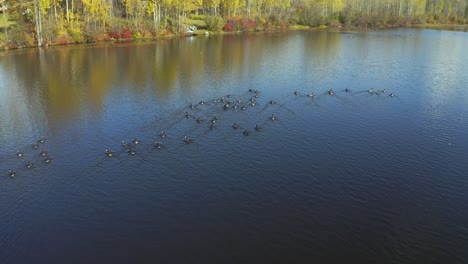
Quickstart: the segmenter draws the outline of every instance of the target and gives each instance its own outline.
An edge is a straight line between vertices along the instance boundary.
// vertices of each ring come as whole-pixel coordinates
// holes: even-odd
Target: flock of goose
[[[174,125],[184,119],[193,120],[196,127],[204,126],[209,131],[214,130],[222,126],[226,127],[226,123],[219,125],[223,114],[229,112],[240,112],[262,105],[259,104],[260,92],[254,89],[248,89],[247,97],[241,98],[235,98],[231,93],[208,101],[201,100],[197,103],[192,103],[176,111],[168,120],[164,121],[169,129]],[[31,145],[25,148],[25,151],[19,150],[15,154],[19,164],[16,170],[10,169],[7,174],[10,178],[14,178],[21,169],[30,169],[50,164],[52,159],[46,150],[46,138],[42,137]],[[143,143],[137,138],[127,142],[123,140],[117,150],[104,149],[103,155],[103,159],[116,157],[126,152],[129,156],[135,156],[139,150],[138,147]],[[307,97],[311,100],[324,96],[335,96],[339,93],[352,93],[351,89],[346,89],[338,91],[331,89],[320,94],[308,93],[303,93],[295,90],[287,96],[300,97]],[[241,131],[243,136],[249,136],[253,131],[258,132],[262,132],[262,124],[256,124],[250,129],[241,125],[241,121],[230,124],[230,129]],[[155,150],[159,150],[163,149],[163,142],[168,136],[164,129],[158,134],[150,147]],[[395,94],[384,89],[380,90],[371,89],[356,93],[365,93],[370,95],[395,97]],[[188,136],[189,131],[188,129],[181,139],[181,145],[189,145],[196,141]],[[262,101],[264,105],[262,109],[276,105],[283,105],[273,99],[266,102]],[[270,122],[275,122],[279,118],[274,114],[270,114],[266,120]],[[170,120],[176,120],[175,122]]]
[[[17,159],[23,164],[25,160],[24,168],[28,169],[32,169],[41,166],[45,164],[46,165],[52,162],[52,158],[48,155],[50,154],[45,150],[46,142],[46,138],[42,137],[33,143],[24,150],[18,150],[15,154]],[[16,170],[11,169],[7,172],[9,177],[14,178],[17,174]]]

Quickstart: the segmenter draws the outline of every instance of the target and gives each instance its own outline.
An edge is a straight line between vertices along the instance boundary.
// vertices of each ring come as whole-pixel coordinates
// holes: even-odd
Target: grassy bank
[[[422,24],[416,24],[409,26],[412,28],[434,29],[443,30],[447,30],[466,31],[464,32],[468,31],[468,25],[450,24],[434,24],[424,23]]]

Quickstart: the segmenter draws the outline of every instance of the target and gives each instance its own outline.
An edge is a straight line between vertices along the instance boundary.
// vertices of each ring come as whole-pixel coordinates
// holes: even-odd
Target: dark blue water
[[[462,32],[419,30],[396,30],[372,32],[293,32],[185,38],[148,43],[64,47],[0,53],[0,263],[268,263],[274,262],[355,263],[468,263],[468,52],[468,33]],[[133,157],[121,145],[124,139],[136,153]],[[41,150],[47,151],[52,161],[45,164]],[[224,111],[221,96],[231,105]],[[113,157],[105,157],[106,148],[113,152]],[[209,129],[213,114],[219,118]],[[184,135],[192,140],[191,145],[183,142]],[[156,140],[161,144],[160,150],[152,147]],[[163,139],[158,136],[162,130],[168,135]],[[141,140],[137,146],[131,143],[134,138]],[[336,92],[332,97],[327,92],[330,88]],[[257,105],[249,105],[252,96]],[[25,155],[16,157],[18,149]]]

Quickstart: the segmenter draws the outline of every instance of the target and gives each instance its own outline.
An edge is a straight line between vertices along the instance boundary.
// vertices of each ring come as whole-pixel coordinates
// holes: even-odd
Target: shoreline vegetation
[[[222,34],[249,32],[312,29],[377,29],[403,27],[450,29],[468,31],[468,0],[0,0],[0,50],[33,47],[86,43],[131,41],[136,40],[153,40],[161,38],[180,36]]]

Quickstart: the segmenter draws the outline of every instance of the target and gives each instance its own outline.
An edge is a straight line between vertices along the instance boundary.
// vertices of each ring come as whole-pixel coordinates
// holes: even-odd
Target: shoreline
[[[468,31],[468,24],[435,24],[426,23],[422,24],[417,24],[409,25],[408,28],[416,28],[429,29],[448,30],[464,31],[464,32]]]
[[[205,30],[198,30],[191,34],[173,34],[161,36],[151,37],[127,38],[93,41],[95,42],[82,42],[58,44],[48,44],[45,46],[40,47],[34,46],[24,46],[11,48],[2,46],[0,46],[0,52],[4,52],[21,50],[39,48],[61,47],[65,46],[86,45],[98,45],[102,44],[105,45],[123,43],[152,42],[161,40],[197,36],[235,35],[237,34],[260,33],[282,32],[287,31],[303,31],[307,30],[312,31],[318,31],[322,30],[327,31],[346,31],[350,30],[357,31],[361,31],[395,29],[406,29],[410,28],[423,29],[444,30],[448,30],[464,32],[468,32],[468,24],[460,25],[462,24],[433,24],[425,23],[423,24],[414,24],[403,26],[393,25],[389,25],[377,27],[342,27],[344,26],[335,27],[323,26],[315,27],[299,25],[292,25],[291,27],[272,30],[242,31],[234,31],[228,32],[224,31],[218,32],[213,32]]]

